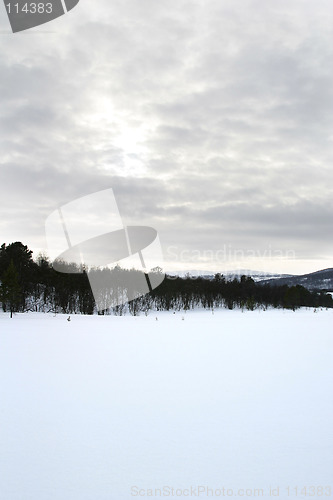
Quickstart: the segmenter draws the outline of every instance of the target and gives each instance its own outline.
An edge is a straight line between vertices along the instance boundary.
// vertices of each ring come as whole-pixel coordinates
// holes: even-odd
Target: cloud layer
[[[0,10],[0,69],[2,77],[0,83],[0,195],[1,203],[0,242],[22,241],[37,251],[45,247],[43,221],[57,206],[100,189],[113,187],[124,221],[129,224],[146,224],[158,229],[167,260],[171,247],[179,258],[170,258],[170,266],[182,268],[195,264],[212,269],[248,264],[237,257],[224,263],[205,258],[205,251],[217,252],[226,245],[241,252],[255,251],[259,257],[252,266],[292,272],[306,272],[329,266],[332,253],[332,221],[333,55],[332,41],[333,25],[330,2],[297,0],[291,4],[285,1],[233,0],[181,0],[161,3],[151,0],[81,2],[70,14],[30,32],[13,35],[6,33],[6,14]],[[281,252],[294,251],[295,259],[266,260],[263,254],[269,248]],[[181,262],[184,251],[203,256],[200,262]]]

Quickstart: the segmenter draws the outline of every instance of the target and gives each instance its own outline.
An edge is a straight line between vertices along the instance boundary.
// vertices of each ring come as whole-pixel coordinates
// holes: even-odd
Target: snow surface
[[[295,312],[275,310],[249,312],[218,310],[213,314],[208,311],[195,311],[184,314],[161,313],[138,317],[90,316],[72,316],[69,323],[64,315],[40,314],[0,315],[0,500],[110,500],[142,498],[152,492],[154,498],[212,498],[211,489],[214,497],[243,495],[271,499],[270,488],[278,488],[279,499],[297,498],[292,489],[288,498],[286,487],[332,486],[333,456],[333,418],[332,311],[299,310]],[[264,489],[263,497],[256,489]]]

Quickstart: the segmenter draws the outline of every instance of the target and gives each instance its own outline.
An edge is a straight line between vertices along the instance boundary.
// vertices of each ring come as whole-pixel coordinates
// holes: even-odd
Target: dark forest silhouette
[[[112,269],[103,269],[103,278],[107,284],[104,293],[119,300],[120,304],[98,313],[121,315],[128,313],[135,315],[142,313],[147,314],[151,311],[184,311],[200,307],[213,310],[219,308],[265,309],[269,307],[295,309],[303,306],[333,308],[333,298],[324,291],[320,290],[310,291],[300,285],[292,286],[284,285],[278,286],[256,283],[251,277],[243,276],[229,280],[219,273],[212,279],[201,277],[194,278],[189,276],[181,277],[168,276],[159,287],[144,296],[141,289],[134,290],[135,299],[128,302],[125,301],[127,284],[140,282],[134,277],[141,271],[123,269],[118,266]],[[46,256],[40,256],[34,262],[31,250],[19,241],[8,245],[4,244],[0,247],[0,300],[3,310],[10,313],[31,311],[73,314],[93,314],[97,312],[95,303],[84,266],[73,264],[62,264],[67,273],[61,273],[54,270]],[[101,273],[97,269],[89,272]],[[159,273],[158,267],[154,272]]]

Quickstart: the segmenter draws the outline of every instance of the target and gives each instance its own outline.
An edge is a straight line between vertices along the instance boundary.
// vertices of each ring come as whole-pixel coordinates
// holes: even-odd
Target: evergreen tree
[[[2,302],[2,306],[5,313],[8,307],[10,311],[10,316],[12,319],[13,312],[17,311],[18,309],[21,297],[21,289],[19,284],[18,273],[14,265],[13,260],[11,260],[8,268],[4,273],[2,278],[2,282],[0,286],[0,298]]]

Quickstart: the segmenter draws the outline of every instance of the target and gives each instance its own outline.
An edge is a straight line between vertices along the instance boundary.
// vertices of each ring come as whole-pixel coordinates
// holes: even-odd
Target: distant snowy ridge
[[[291,286],[300,285],[310,290],[322,290],[333,291],[333,268],[329,268],[311,273],[298,276],[281,277],[277,279],[272,279],[272,278],[262,281],[263,284],[268,284],[280,286],[281,285],[286,285]]]

